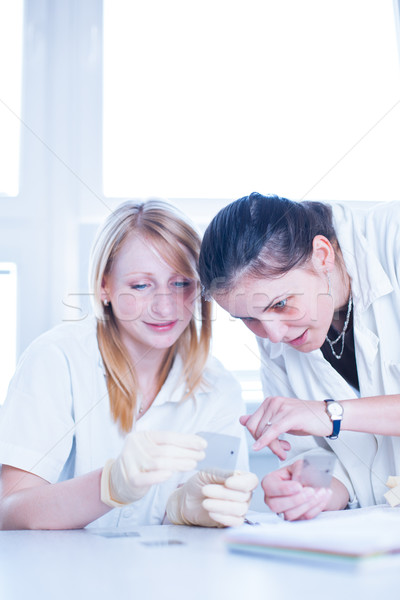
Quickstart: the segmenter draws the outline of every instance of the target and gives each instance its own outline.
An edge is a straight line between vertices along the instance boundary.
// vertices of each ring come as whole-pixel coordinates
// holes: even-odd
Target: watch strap
[[[328,413],[328,415],[330,418],[333,425],[333,430],[331,435],[325,437],[329,438],[327,439],[335,440],[338,438],[340,431],[341,425],[341,421],[342,417],[335,419]],[[331,399],[326,399],[323,401],[327,404],[331,402],[335,402],[335,400]]]
[[[327,436],[328,438],[333,440],[338,438],[338,437],[340,430],[341,424],[341,420],[337,419],[333,420],[332,419],[333,427],[333,431],[331,435]]]

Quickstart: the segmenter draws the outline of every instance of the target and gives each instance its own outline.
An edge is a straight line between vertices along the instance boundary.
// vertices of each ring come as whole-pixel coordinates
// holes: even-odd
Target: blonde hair
[[[185,398],[190,396],[202,381],[204,367],[209,353],[211,333],[211,305],[201,297],[199,279],[197,269],[201,242],[200,237],[179,211],[165,202],[150,200],[144,203],[125,202],[112,212],[98,233],[91,252],[90,281],[93,297],[94,310],[97,320],[97,338],[107,377],[107,385],[112,415],[123,431],[127,432],[131,430],[137,402],[138,386],[136,372],[125,347],[120,338],[118,327],[111,305],[105,306],[101,299],[102,284],[104,276],[110,273],[115,259],[129,234],[135,231],[151,243],[156,251],[177,273],[197,281],[199,291],[195,312],[184,332],[171,348],[167,351],[165,359],[157,375],[157,391],[161,388],[169,373],[175,356],[179,353],[183,362],[183,378],[186,384]],[[196,325],[196,319],[200,320],[200,326]]]

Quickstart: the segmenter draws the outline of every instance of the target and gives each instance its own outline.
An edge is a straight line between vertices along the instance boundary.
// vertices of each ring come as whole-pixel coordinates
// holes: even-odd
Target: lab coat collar
[[[272,343],[266,338],[256,336],[258,347],[261,347],[265,353],[267,353],[269,359],[274,360],[280,356],[285,353],[286,345],[282,343]]]
[[[375,255],[370,248],[364,235],[355,221],[361,218],[363,214],[338,204],[332,206],[333,212],[333,221],[347,271],[351,279],[351,286],[355,309],[360,312],[365,312],[375,300],[393,291],[393,288],[387,275]],[[369,214],[364,213],[366,222]]]
[[[277,358],[282,355],[282,354],[286,348],[286,345],[282,343],[277,343],[273,344],[271,343],[269,344],[270,350],[270,358],[273,360]]]

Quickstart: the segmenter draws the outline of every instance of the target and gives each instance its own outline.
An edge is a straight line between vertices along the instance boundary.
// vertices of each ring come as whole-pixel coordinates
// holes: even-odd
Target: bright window
[[[252,192],[275,193],[294,199],[337,201],[400,200],[400,73],[393,0],[301,0],[205,0],[197,3],[186,0],[104,0],[104,45],[103,182],[105,195],[113,198],[158,196],[176,203],[202,226],[217,212],[216,199],[224,203]],[[248,402],[261,396],[255,372],[259,364],[258,350],[252,334],[219,310],[214,326],[214,354],[240,377]]]
[[[350,200],[397,200],[400,196],[398,169],[400,158],[400,78],[393,0],[337,0],[329,2],[318,0],[206,0],[196,3],[185,0],[104,0],[104,190],[108,197],[218,198],[234,199],[251,192],[276,193],[295,199]]]
[[[262,399],[261,384],[258,374],[260,363],[260,359],[258,347],[255,336],[250,331],[241,321],[232,317],[225,311],[214,303],[213,335],[212,340],[212,352],[230,371],[234,372],[242,385],[243,397],[245,401],[249,403],[258,401]]]
[[[16,363],[16,335],[17,313],[17,276],[16,265],[12,263],[0,263],[0,297],[1,301],[0,322],[0,329],[1,333],[0,340],[0,362],[1,366],[0,375],[0,406],[4,401],[9,381],[15,369]]]
[[[0,64],[0,196],[17,196],[19,187],[19,160],[20,138],[21,90],[22,68],[23,4],[23,0],[0,0],[0,54],[1,58]]]

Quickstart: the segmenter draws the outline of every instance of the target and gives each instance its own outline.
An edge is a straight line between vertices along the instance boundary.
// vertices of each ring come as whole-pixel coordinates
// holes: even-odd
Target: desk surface
[[[388,597],[398,597],[400,582],[400,555],[355,568],[301,563],[235,553],[228,550],[224,538],[225,530],[165,525],[141,527],[129,532],[104,530],[50,531],[0,531],[0,598],[7,600],[37,599],[46,600],[78,600],[85,598],[124,600],[130,598],[149,600],[157,599],[168,600],[256,600],[261,597],[271,600],[317,599],[335,600],[339,597],[367,600]],[[338,526],[345,525],[345,520],[338,519]]]

